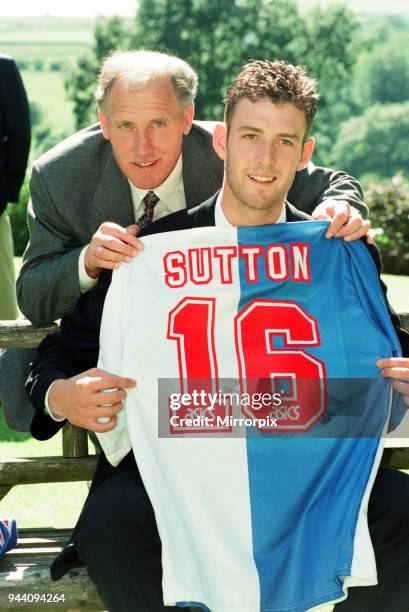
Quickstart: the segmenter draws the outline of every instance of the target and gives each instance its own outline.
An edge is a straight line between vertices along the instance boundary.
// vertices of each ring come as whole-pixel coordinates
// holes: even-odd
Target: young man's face
[[[190,131],[193,117],[193,104],[185,110],[180,108],[173,86],[169,78],[158,77],[139,89],[131,89],[119,80],[115,83],[109,95],[106,112],[100,111],[99,116],[104,137],[110,140],[116,162],[123,173],[136,187],[143,189],[154,189],[164,182],[174,168],[181,153],[183,135]]]
[[[311,157],[314,146],[314,140],[310,138],[303,143],[306,130],[305,114],[290,103],[275,104],[268,98],[261,98],[254,102],[244,97],[236,105],[230,124],[228,137],[224,127],[218,128],[215,134],[215,149],[225,162],[225,178],[223,190],[223,210],[231,222],[238,225],[272,223],[278,219],[285,201],[286,195],[294,179],[296,171],[305,167]]]

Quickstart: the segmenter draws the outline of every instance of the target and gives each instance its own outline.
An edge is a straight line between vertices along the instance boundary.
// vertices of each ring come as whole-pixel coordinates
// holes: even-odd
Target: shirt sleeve
[[[44,402],[45,404],[44,413],[50,417],[56,422],[60,422],[65,420],[65,417],[59,417],[53,414],[50,409],[49,406],[48,400],[50,391],[52,386],[56,381],[54,381],[49,387],[46,393]]]
[[[86,251],[89,245],[87,245],[81,250],[78,261],[79,283],[81,293],[84,293],[97,284],[98,278],[91,278],[87,273],[85,267],[85,263],[84,263]]]

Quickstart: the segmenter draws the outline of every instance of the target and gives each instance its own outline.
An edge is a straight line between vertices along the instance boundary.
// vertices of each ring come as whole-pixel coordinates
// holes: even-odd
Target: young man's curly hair
[[[289,64],[283,61],[253,60],[242,67],[239,73],[229,88],[225,100],[225,121],[228,130],[237,103],[243,98],[255,101],[261,98],[269,98],[275,103],[290,103],[305,113],[306,127],[306,137],[312,123],[317,107],[318,95],[316,87],[316,81],[306,75],[302,67]]]

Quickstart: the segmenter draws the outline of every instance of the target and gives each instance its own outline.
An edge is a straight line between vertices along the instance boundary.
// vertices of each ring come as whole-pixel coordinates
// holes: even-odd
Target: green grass
[[[88,491],[87,485],[84,481],[76,483],[59,483],[28,485],[22,485],[14,487],[1,502],[1,517],[16,517],[18,527],[42,527],[69,528],[74,526],[81,510]],[[41,442],[35,440],[27,433],[12,432],[5,423],[3,413],[0,411],[0,425],[1,457],[10,457],[61,456],[62,442],[62,436],[60,432],[50,440]]]

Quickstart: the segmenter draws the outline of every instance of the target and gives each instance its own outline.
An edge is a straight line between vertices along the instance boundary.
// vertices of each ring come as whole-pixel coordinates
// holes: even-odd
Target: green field
[[[43,17],[4,17],[0,18],[0,44],[17,41],[22,43],[29,42],[43,43],[56,42],[66,43],[67,42],[75,42],[88,45],[92,43],[92,35],[95,24],[95,19],[77,18],[66,18],[47,16]]]
[[[25,70],[21,72],[28,98],[30,103],[35,103],[41,114],[41,127],[48,127],[58,134],[64,135],[68,135],[75,131],[75,125],[72,107],[72,103],[68,98],[64,87],[63,72],[43,71]],[[47,92],[46,97],[43,92]]]
[[[38,60],[43,61],[47,69],[51,62],[60,62],[65,67],[73,63],[78,55],[86,50],[92,44],[95,19],[72,19],[54,18],[49,16],[36,18],[0,18],[0,48],[2,52],[10,54],[19,62],[27,62],[31,65]]]
[[[79,55],[92,48],[95,19],[54,18],[49,16],[34,18],[0,18],[0,50],[12,56],[19,65],[29,101],[33,111],[33,134],[32,151],[35,156],[38,133],[50,132],[53,136],[55,142],[75,131],[75,124],[72,106],[64,87],[64,80],[75,65]]]

